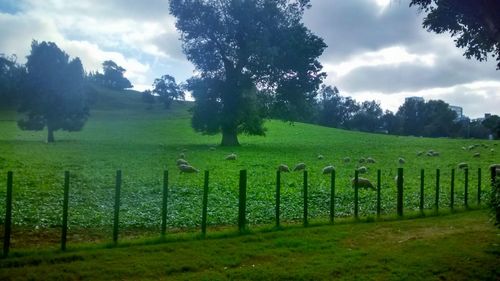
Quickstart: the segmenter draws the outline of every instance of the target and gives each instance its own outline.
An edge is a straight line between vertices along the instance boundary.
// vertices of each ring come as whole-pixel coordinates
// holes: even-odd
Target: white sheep
[[[474,153],[473,156],[475,158],[479,158],[480,157],[480,153],[478,152],[476,153]]]
[[[184,153],[180,153],[179,156],[180,159],[185,159],[185,154]]]
[[[299,163],[294,167],[293,171],[297,171],[304,170],[306,167],[305,163],[301,163],[303,162]]]
[[[318,160],[320,160],[324,159],[324,156],[320,154],[317,156]]]
[[[366,159],[365,161],[365,158],[361,157],[358,161],[358,163],[363,164],[361,163],[365,163]]]
[[[468,168],[468,164],[464,162],[462,162],[458,164],[458,168],[461,169],[466,169]]]
[[[235,160],[237,159],[237,155],[234,153],[232,153],[228,155],[225,157],[225,160]]]
[[[351,157],[345,157],[343,160],[344,163],[349,163],[351,159],[349,158]]]
[[[331,165],[327,166],[322,169],[322,174],[331,174],[335,169],[335,167]]]
[[[178,166],[183,165],[189,165],[189,164],[186,160],[182,159],[177,159],[176,163]]]
[[[179,169],[181,173],[197,173],[200,171],[192,166],[184,164],[182,164],[178,166]]]
[[[367,179],[362,177],[358,177],[358,185],[357,183],[358,188],[364,188],[368,189],[369,188],[375,190],[377,190],[376,189],[372,183]],[[355,187],[355,178],[352,178],[351,183],[352,181],[352,186]]]
[[[398,163],[401,165],[405,164],[406,162],[404,158],[400,157],[398,160]]]
[[[283,172],[290,172],[290,170],[288,166],[284,164],[280,164],[278,167],[278,171]]]
[[[424,152],[422,151],[418,151],[417,154],[417,156],[419,156],[423,155]]]
[[[376,163],[376,162],[373,158],[369,157],[366,159],[367,164],[368,163],[372,163],[370,164]]]
[[[362,166],[358,168],[357,171],[361,174],[367,173],[367,169],[368,170],[365,166]]]

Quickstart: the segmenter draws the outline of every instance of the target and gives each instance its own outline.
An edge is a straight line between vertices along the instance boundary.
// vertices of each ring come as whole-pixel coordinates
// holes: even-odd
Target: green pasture
[[[482,169],[483,202],[487,200],[490,187],[488,165],[500,161],[498,141],[403,137],[347,131],[300,123],[288,123],[272,120],[266,122],[267,133],[266,137],[240,136],[241,147],[217,147],[220,137],[197,134],[190,126],[190,103],[176,103],[171,110],[165,110],[159,105],[148,111],[137,94],[102,91],[94,100],[90,118],[83,131],[74,133],[56,132],[56,144],[45,144],[46,132],[21,131],[16,127],[17,113],[7,110],[0,111],[0,221],[4,221],[5,203],[5,185],[7,171],[14,171],[13,225],[41,229],[61,226],[64,171],[71,172],[69,222],[70,228],[109,228],[112,224],[114,197],[114,175],[119,168],[123,173],[120,221],[120,228],[159,229],[161,220],[162,180],[163,170],[169,170],[168,228],[173,229],[200,226],[204,169],[210,172],[208,204],[208,225],[234,225],[237,219],[239,170],[248,169],[247,217],[250,224],[271,223],[274,219],[274,204],[277,166],[283,163],[291,167],[300,162],[306,163],[309,174],[309,214],[312,218],[328,220],[330,177],[321,173],[322,168],[330,164],[336,166],[336,217],[352,216],[354,194],[350,182],[356,167],[364,165],[369,169],[365,176],[376,183],[377,168],[382,170],[382,213],[393,214],[396,208],[396,183],[394,179],[398,167],[404,167],[404,196],[405,210],[417,210],[419,201],[420,169],[425,169],[425,209],[433,208],[435,197],[435,180],[436,168],[441,170],[440,208],[448,208],[450,196],[450,181],[451,169],[456,168],[455,201],[458,207],[463,206],[464,188],[464,173],[456,167],[459,162],[469,162],[469,205],[477,203],[478,168]],[[282,221],[302,220],[302,172],[282,173]],[[375,214],[375,191],[360,190],[360,215],[365,216]],[[202,172],[196,174],[181,174],[174,163],[183,150],[188,162]],[[437,157],[417,156],[417,152],[433,149],[441,154]],[[360,157],[371,157],[377,160],[375,164],[357,164]],[[233,151],[238,157],[236,161],[224,160],[225,156]],[[398,157],[405,158],[406,164],[398,165]],[[474,144],[480,145],[472,150],[462,149]],[[351,157],[351,163],[343,163],[343,157]],[[472,157],[478,151],[481,157]],[[324,159],[317,159],[320,153]]]

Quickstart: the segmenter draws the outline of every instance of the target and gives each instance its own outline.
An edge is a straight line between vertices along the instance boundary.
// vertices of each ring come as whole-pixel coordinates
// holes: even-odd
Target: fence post
[[[438,213],[439,209],[439,201],[440,183],[440,169],[437,169],[436,172],[436,185],[435,202],[435,212]]]
[[[68,220],[68,216],[69,194],[69,186],[70,176],[69,171],[65,171],[64,176],[65,174],[64,181],[64,186],[63,207],[62,227],[61,246],[61,250],[64,251],[66,250],[67,234]]]
[[[12,217],[12,201],[13,179],[13,173],[12,171],[8,171],[7,176],[7,182],[6,205],[5,222],[4,231],[4,236],[3,253],[3,257],[7,257],[9,252],[10,246],[11,231]]]
[[[465,171],[465,178],[464,195],[464,203],[466,210],[468,207],[468,182],[469,178],[468,174],[468,168],[466,168]]]
[[[454,192],[455,174],[455,169],[452,169],[451,172],[451,182],[450,199],[450,209],[453,210],[454,208]]]
[[[398,168],[397,188],[397,214],[399,217],[403,216],[403,179],[404,181],[403,174],[403,168]]]
[[[245,231],[246,225],[246,198],[247,176],[247,171],[245,170],[240,170],[239,185],[239,211],[238,224],[238,228],[240,233]]]
[[[201,225],[202,229],[201,229],[203,238],[206,234],[207,222],[207,213],[208,197],[209,177],[209,171],[205,171],[204,174],[204,187],[203,191],[202,208],[202,223]]]
[[[279,228],[280,226],[280,197],[281,179],[281,173],[278,169],[276,175],[276,186],[275,205],[275,211],[276,223],[276,227]]]
[[[424,169],[421,169],[420,174],[420,196],[419,209],[421,214],[423,214],[424,206],[424,188],[425,176]]]
[[[168,170],[165,170],[163,174],[163,179],[162,200],[162,210],[161,217],[162,221],[161,222],[161,236],[165,236],[166,234],[167,213],[168,207],[168,191],[169,177]]]
[[[379,168],[377,171],[377,203],[376,207],[377,217],[380,217],[381,211],[381,171]]]
[[[478,168],[478,182],[477,199],[477,204],[480,205],[481,201],[481,181],[482,173],[481,168]]]
[[[359,214],[358,195],[358,189],[359,171],[357,170],[355,170],[354,187],[354,215],[356,220],[360,219],[359,218]]]
[[[308,172],[305,170],[304,169],[303,176],[303,224],[305,227],[308,226]]]
[[[118,241],[119,221],[120,197],[122,176],[122,174],[121,170],[117,170],[116,175],[115,197],[114,216],[113,238],[113,242],[116,244]]]
[[[335,170],[332,170],[331,175],[330,197],[330,223],[332,223],[333,225],[335,218],[335,181],[336,175]]]

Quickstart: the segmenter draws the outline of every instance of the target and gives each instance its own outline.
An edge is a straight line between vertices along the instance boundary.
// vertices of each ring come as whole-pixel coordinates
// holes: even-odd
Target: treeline
[[[293,116],[287,115],[286,105],[277,104],[266,95],[259,95],[261,114],[275,118],[286,119],[291,117],[296,121],[306,122],[330,127],[376,133],[384,133],[396,135],[434,137],[475,138],[487,138],[491,135],[496,139],[500,139],[500,116],[493,115],[483,120],[472,120],[466,117],[458,117],[456,112],[450,109],[449,104],[441,100],[432,100],[426,101],[415,99],[407,99],[396,112],[388,111],[383,111],[379,103],[374,100],[370,101],[358,102],[350,97],[342,96],[337,88],[323,84],[310,100],[308,105],[302,114]]]

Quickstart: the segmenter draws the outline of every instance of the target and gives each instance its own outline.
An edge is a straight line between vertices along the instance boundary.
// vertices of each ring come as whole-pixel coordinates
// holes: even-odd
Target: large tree
[[[457,47],[465,48],[464,55],[468,58],[474,57],[480,61],[487,60],[489,53],[496,57],[497,63],[497,69],[500,69],[500,0],[412,0],[409,6],[417,6],[419,10],[427,13],[422,23],[425,29],[439,33],[450,32],[452,37],[456,38],[455,40]]]
[[[321,72],[322,67],[317,59],[326,47],[322,39],[311,32],[301,21],[304,11],[309,5],[309,0],[182,0],[170,0],[170,12],[177,18],[176,26],[180,31],[184,52],[200,74],[189,80],[188,87],[192,92],[196,102],[192,124],[195,129],[204,133],[215,133],[222,132],[222,145],[238,145],[237,134],[242,132],[252,134],[263,134],[262,121],[256,103],[258,95],[264,93],[270,95],[289,112],[303,110],[322,80],[325,74]]]
[[[25,113],[25,118],[18,121],[19,127],[24,130],[43,130],[46,126],[48,133],[47,142],[54,142],[54,132],[58,130],[75,131],[81,130],[87,119],[89,112],[85,102],[84,91],[84,71],[80,59],[76,58],[70,60],[68,55],[57,47],[56,43],[49,42],[41,42],[33,41],[31,47],[31,54],[27,57],[26,70],[27,72],[24,81],[23,93],[21,99],[19,111]]]
[[[175,78],[169,75],[163,75],[162,77],[154,80],[153,86],[154,88],[152,92],[158,96],[159,101],[163,103],[166,109],[170,108],[171,103],[175,100],[184,100],[185,96],[184,92],[182,91],[180,86],[176,83]]]

